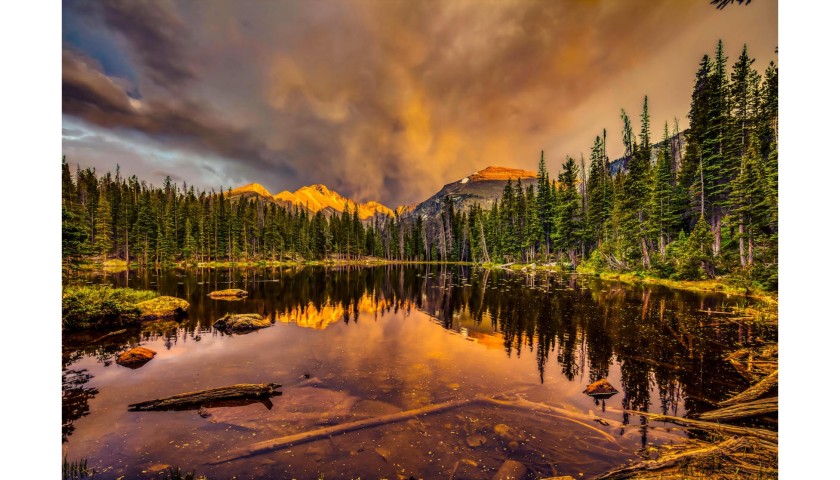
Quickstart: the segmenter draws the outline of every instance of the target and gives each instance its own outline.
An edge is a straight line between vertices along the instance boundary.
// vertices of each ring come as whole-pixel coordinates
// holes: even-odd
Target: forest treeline
[[[62,244],[65,263],[70,266],[94,257],[123,259],[145,265],[190,262],[374,257],[399,261],[524,262],[555,261],[571,268],[594,270],[645,271],[655,276],[685,279],[710,278],[726,273],[775,290],[777,281],[778,187],[778,69],[773,61],[762,75],[753,68],[746,44],[731,68],[720,41],[713,57],[703,55],[696,74],[683,153],[676,123],[663,125],[661,148],[654,148],[646,96],[642,104],[636,133],[631,118],[622,110],[625,168],[612,175],[606,149],[606,129],[595,138],[588,159],[567,157],[556,178],[549,173],[541,153],[536,184],[524,189],[520,181],[509,181],[500,199],[485,211],[475,204],[460,210],[448,199],[436,216],[377,216],[363,223],[357,212],[348,210],[332,216],[310,212],[302,207],[288,207],[260,198],[232,198],[222,190],[199,191],[185,183],[179,187],[168,178],[158,188],[134,177],[123,178],[118,170],[98,177],[94,169],[78,169],[72,175],[67,161],[62,159]]]

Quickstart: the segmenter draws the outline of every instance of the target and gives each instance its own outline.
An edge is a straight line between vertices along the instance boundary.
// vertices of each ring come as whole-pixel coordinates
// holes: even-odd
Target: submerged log
[[[612,435],[584,422],[591,421],[593,417],[582,413],[518,398],[514,400],[506,400],[485,396],[479,396],[474,398],[449,401],[400,412],[317,429],[254,443],[248,446],[233,452],[229,456],[210,462],[210,466],[237,460],[244,459],[269,452],[368,428],[376,427],[408,420],[413,418],[471,405],[485,405],[526,410],[530,412],[541,413],[554,418],[559,418],[579,425],[596,433],[612,443],[619,445]]]
[[[264,384],[240,384],[186,393],[128,405],[130,411],[149,411],[172,410],[196,408],[209,404],[240,399],[249,399],[268,398],[276,394],[275,389],[279,388],[281,384],[268,383]]]
[[[778,397],[761,399],[730,406],[715,410],[702,413],[697,418],[708,421],[728,421],[743,418],[755,417],[778,412]]]
[[[723,407],[753,400],[758,398],[778,385],[778,369],[757,383],[753,385],[739,394],[724,401],[718,404]]]
[[[210,462],[211,466],[234,460],[247,458],[252,456],[322,439],[367,428],[408,420],[415,417],[446,410],[477,402],[475,398],[451,401],[378,417],[360,420],[338,425],[325,427],[306,432],[286,436],[254,443],[244,448],[234,452],[229,456]]]

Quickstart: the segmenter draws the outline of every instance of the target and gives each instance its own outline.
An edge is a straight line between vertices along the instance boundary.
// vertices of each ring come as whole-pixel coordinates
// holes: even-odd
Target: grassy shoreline
[[[564,273],[598,277],[602,279],[637,285],[642,284],[659,285],[674,289],[698,292],[718,293],[751,298],[774,304],[778,303],[778,293],[757,288],[750,288],[728,282],[726,277],[706,280],[678,280],[651,276],[641,273],[626,273],[610,271],[590,271],[579,267],[575,272],[556,264],[486,263],[454,262],[401,261],[371,258],[349,260],[341,259],[317,260],[267,260],[188,262],[184,261],[147,268],[239,268],[256,267],[359,266],[363,267],[393,265],[445,265],[468,266],[491,269],[503,269],[522,272],[535,271],[553,273]],[[91,262],[78,269],[90,271],[100,270],[113,273],[141,267],[136,263],[127,264],[122,260],[110,260],[106,262]]]
[[[591,273],[578,272],[579,275],[590,275],[609,280],[632,284],[644,284],[659,285],[674,289],[698,292],[717,293],[747,297],[774,304],[778,303],[777,293],[754,288],[752,289],[727,283],[725,277],[708,280],[679,280],[642,276],[632,273],[609,272]]]

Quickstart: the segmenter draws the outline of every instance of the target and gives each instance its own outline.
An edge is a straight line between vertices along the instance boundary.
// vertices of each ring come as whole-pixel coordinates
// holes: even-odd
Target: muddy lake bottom
[[[142,270],[67,278],[66,283],[108,284],[156,291],[190,301],[187,319],[147,322],[116,335],[100,332],[65,333],[63,340],[63,453],[69,461],[86,459],[99,478],[155,478],[170,465],[213,478],[491,478],[505,461],[519,461],[527,470],[525,479],[566,475],[587,479],[638,457],[636,452],[647,445],[681,441],[687,433],[671,424],[645,422],[625,409],[684,416],[712,409],[711,405],[748,385],[721,356],[723,352],[773,334],[718,321],[699,310],[715,310],[746,301],[717,295],[675,291],[655,286],[633,286],[590,278],[522,274],[465,267],[417,266],[376,267],[234,268],[165,270]],[[199,410],[131,412],[127,405],[170,395],[241,383],[282,383],[281,394],[261,401],[209,405]],[[375,425],[249,456],[248,449],[259,442],[364,420]],[[245,334],[228,334],[211,326],[226,313],[258,313],[270,318],[272,326]],[[152,360],[136,370],[116,364],[115,355],[138,344],[158,353]],[[603,402],[581,393],[588,384],[604,377],[620,392]],[[457,407],[376,424],[374,419],[451,402]],[[211,290],[243,288],[249,297],[236,301],[210,299]],[[488,397],[504,401],[505,405],[472,400]]]

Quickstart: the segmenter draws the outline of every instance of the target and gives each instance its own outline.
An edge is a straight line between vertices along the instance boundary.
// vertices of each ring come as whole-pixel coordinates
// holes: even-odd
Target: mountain
[[[232,198],[262,198],[289,206],[304,206],[312,212],[322,211],[326,214],[342,213],[346,202],[351,214],[358,205],[360,219],[365,220],[377,214],[383,215],[394,216],[394,211],[378,202],[374,201],[358,204],[354,201],[346,198],[322,184],[316,184],[302,187],[294,192],[285,191],[272,195],[263,185],[256,183],[252,183],[231,190],[225,194]]]
[[[346,198],[322,184],[316,184],[302,187],[294,192],[284,191],[273,196],[276,201],[283,202],[292,205],[303,206],[314,212],[323,211],[327,214],[343,212],[346,203],[351,214],[358,205],[359,217],[363,220],[370,218],[377,214],[394,216],[394,211],[376,201],[372,201],[358,204],[352,200]]]
[[[247,198],[262,197],[270,199],[272,196],[270,192],[263,186],[257,183],[250,183],[250,184],[235,188],[225,193],[231,197],[243,197]]]
[[[517,179],[522,179],[523,188],[536,183],[536,173],[528,170],[491,166],[446,185],[432,197],[422,202],[397,207],[396,212],[381,203],[374,201],[359,203],[345,197],[322,184],[315,184],[302,187],[293,192],[283,191],[273,195],[263,186],[257,183],[253,183],[236,188],[227,193],[232,198],[260,198],[288,206],[302,206],[313,212],[321,211],[328,215],[342,213],[346,204],[351,212],[358,206],[360,220],[368,220],[376,215],[399,216],[421,215],[425,218],[434,215],[440,211],[447,197],[453,200],[456,208],[464,208],[473,203],[477,203],[483,208],[490,208],[493,201],[501,197],[503,190],[509,179],[515,183]]]
[[[465,208],[474,203],[478,203],[481,207],[486,209],[491,207],[493,201],[501,197],[505,186],[510,179],[514,184],[520,178],[524,189],[537,183],[536,172],[525,170],[494,166],[490,166],[461,179],[446,185],[438,192],[427,200],[413,206],[398,207],[396,212],[413,216],[418,215],[427,218],[436,214],[442,209],[446,198],[450,198],[458,209]]]

